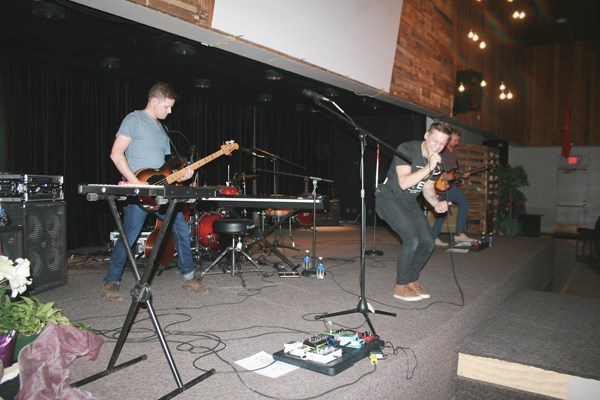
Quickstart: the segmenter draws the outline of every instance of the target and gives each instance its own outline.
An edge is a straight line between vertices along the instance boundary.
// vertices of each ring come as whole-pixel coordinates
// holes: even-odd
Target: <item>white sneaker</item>
[[[448,247],[448,243],[441,240],[442,239],[436,238],[435,241],[435,245],[439,247]]]
[[[472,242],[475,240],[469,237],[465,234],[461,232],[462,233],[454,235],[454,241],[457,242]]]

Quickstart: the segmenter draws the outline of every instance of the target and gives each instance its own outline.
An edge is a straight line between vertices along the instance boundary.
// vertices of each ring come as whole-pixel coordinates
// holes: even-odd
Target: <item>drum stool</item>
[[[246,286],[243,276],[243,272],[240,266],[236,262],[236,253],[240,254],[253,264],[257,271],[264,275],[264,271],[260,267],[251,257],[246,251],[243,244],[242,239],[250,233],[255,228],[254,221],[247,219],[222,219],[213,221],[213,233],[220,235],[232,235],[232,240],[231,245],[226,248],[201,274],[200,279],[205,275],[210,273],[214,274],[220,272],[210,272],[213,267],[224,257],[229,254],[231,258],[231,276],[239,276],[242,282],[242,287]],[[223,273],[227,272],[225,269]]]

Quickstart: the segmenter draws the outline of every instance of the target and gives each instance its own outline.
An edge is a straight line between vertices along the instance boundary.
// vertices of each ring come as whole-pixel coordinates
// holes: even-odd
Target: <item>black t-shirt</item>
[[[421,147],[422,141],[413,141],[400,144],[397,148],[397,151],[409,157],[413,162],[409,162],[395,155],[389,168],[382,189],[385,191],[391,190],[393,194],[400,196],[416,197],[421,193],[427,180],[436,180],[439,173],[438,171],[434,171],[431,175],[425,178],[416,185],[408,189],[404,190],[400,188],[396,171],[396,167],[399,165],[411,165],[411,172],[414,172],[422,168],[429,168],[427,160],[422,154]]]

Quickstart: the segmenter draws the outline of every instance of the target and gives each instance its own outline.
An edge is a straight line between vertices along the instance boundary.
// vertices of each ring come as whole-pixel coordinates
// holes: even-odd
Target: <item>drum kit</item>
[[[219,208],[212,210],[206,210],[206,207],[199,202],[186,203],[183,210],[184,216],[190,227],[190,235],[192,242],[192,250],[200,257],[206,255],[211,256],[220,251],[230,243],[228,239],[219,239],[219,235],[213,232],[213,225],[215,221],[232,217],[238,218],[236,211],[228,208]],[[219,190],[219,194],[226,196],[246,195],[246,182],[261,176],[256,174],[242,174],[236,174]],[[263,232],[271,223],[276,224],[293,210],[286,208],[277,209],[268,208],[258,212],[254,219],[257,220],[258,232]],[[313,225],[313,212],[307,210],[296,214],[289,219],[289,235],[292,245],[291,249],[295,249],[291,232],[293,223],[307,228]],[[279,238],[283,236],[281,228],[275,232],[277,237],[274,242],[280,247],[290,247],[279,244]],[[246,218],[246,210],[242,209],[242,214]]]

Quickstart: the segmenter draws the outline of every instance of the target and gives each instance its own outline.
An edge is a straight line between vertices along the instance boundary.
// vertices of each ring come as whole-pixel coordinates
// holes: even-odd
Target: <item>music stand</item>
[[[202,381],[215,373],[214,368],[208,371],[187,383],[183,383],[169,349],[152,303],[151,287],[149,283],[156,269],[155,260],[166,232],[175,210],[178,199],[173,199],[169,202],[163,223],[157,235],[156,241],[147,261],[147,266],[141,278],[131,249],[128,245],[122,222],[115,203],[116,195],[88,196],[88,200],[94,201],[99,198],[106,198],[108,202],[119,233],[122,238],[121,242],[125,248],[136,281],[130,292],[132,298],[132,302],[122,328],[108,365],[105,371],[99,373],[71,384],[75,387],[79,387],[134,364],[147,359],[146,354],[118,365],[116,363],[141,303],[145,303],[154,328],[178,388],[159,399],[170,399]]]
[[[332,100],[319,96],[321,99],[315,99],[315,103],[343,121],[351,125],[354,130],[358,132],[358,137],[360,142],[361,156],[360,162],[361,202],[361,240],[360,263],[360,275],[359,279],[360,291],[360,296],[357,308],[331,313],[316,315],[314,319],[322,319],[330,317],[355,313],[359,313],[363,315],[373,335],[377,336],[374,327],[369,317],[369,313],[372,313],[396,317],[396,313],[376,310],[371,307],[367,302],[365,292],[365,278],[366,272],[365,261],[366,239],[366,213],[364,189],[364,153],[366,146],[366,137],[369,136],[379,143],[383,144],[404,159],[408,159],[405,155],[401,154],[395,149],[360,127]],[[329,102],[337,108],[340,112],[338,113],[321,103],[321,100]]]

